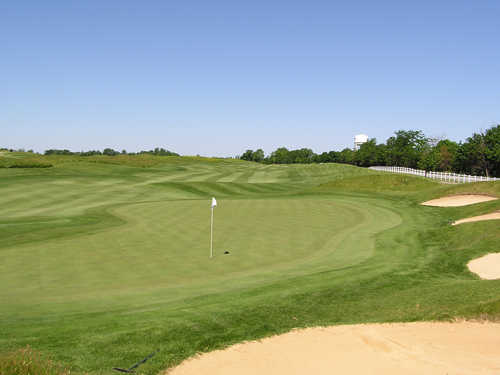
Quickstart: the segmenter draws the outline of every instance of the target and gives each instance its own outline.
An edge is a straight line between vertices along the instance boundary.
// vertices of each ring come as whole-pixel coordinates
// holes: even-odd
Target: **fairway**
[[[495,317],[500,311],[499,281],[482,281],[467,270],[466,263],[473,258],[495,250],[500,234],[493,220],[451,227],[452,220],[490,212],[499,207],[498,200],[464,207],[441,208],[420,206],[423,201],[455,193],[482,193],[499,196],[498,182],[447,187],[416,177],[392,175],[349,166],[333,164],[301,165],[265,165],[240,161],[182,157],[120,158],[45,157],[55,167],[42,169],[0,170],[0,202],[3,214],[0,223],[0,286],[0,352],[30,345],[64,364],[77,373],[108,374],[114,366],[132,364],[159,348],[158,354],[140,368],[145,374],[154,374],[196,353],[287,331],[295,327],[366,322],[437,320],[490,314]],[[215,195],[219,204],[214,210],[214,257],[210,259],[210,198]]]

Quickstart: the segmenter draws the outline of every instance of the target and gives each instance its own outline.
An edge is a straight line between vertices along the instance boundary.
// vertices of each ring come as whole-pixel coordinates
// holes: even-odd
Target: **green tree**
[[[496,177],[500,177],[500,124],[487,130],[484,136],[484,140],[486,147],[485,151],[486,155],[487,165],[491,174]]]
[[[337,162],[341,163],[352,164],[353,164],[354,160],[354,153],[355,153],[352,149],[348,148],[344,148],[338,155]]]
[[[421,154],[420,159],[417,164],[418,168],[427,171],[435,171],[439,169],[440,159],[439,150],[435,147],[431,147],[430,145],[424,149]]]
[[[241,155],[240,159],[248,161],[252,161],[253,159],[253,150],[248,149]]]
[[[118,153],[118,152],[110,148],[105,148],[102,153],[103,155],[112,156],[117,155]]]
[[[500,125],[496,125],[485,132],[475,133],[459,146],[457,153],[457,168],[462,172],[466,173],[498,176],[500,172]]]
[[[261,162],[264,160],[265,156],[264,151],[261,149],[259,149],[254,152],[253,152],[252,156],[252,160],[256,162]]]
[[[452,171],[455,166],[458,148],[459,147],[457,143],[446,139],[438,142],[436,146],[436,149],[439,155],[439,170],[444,171]]]
[[[329,157],[329,153],[325,152],[324,152],[320,154],[315,156],[314,161],[318,163],[325,163],[330,162]]]
[[[284,147],[280,147],[282,148],[279,148],[273,152],[271,154],[269,159],[271,163],[280,164],[286,164],[291,162],[290,159],[290,151],[286,148]]]
[[[311,149],[305,148],[289,151],[288,158],[289,163],[299,163],[303,164],[308,163],[312,163],[315,155],[313,151]]]
[[[424,150],[428,144],[428,140],[427,139],[422,131],[408,130],[400,130],[395,132],[395,136],[391,137],[387,140],[386,151],[387,163],[388,165],[401,166],[411,168],[416,168]]]
[[[359,166],[367,167],[379,164],[378,161],[378,157],[379,149],[377,148],[376,139],[372,138],[360,146],[360,148],[355,152],[354,157],[354,163]]]

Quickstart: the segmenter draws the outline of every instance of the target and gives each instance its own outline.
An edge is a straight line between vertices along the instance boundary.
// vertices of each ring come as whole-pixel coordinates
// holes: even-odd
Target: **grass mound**
[[[318,189],[321,190],[329,190],[331,189],[347,191],[372,192],[398,192],[403,193],[423,191],[438,186],[438,183],[428,179],[409,175],[383,173],[385,174],[375,174],[364,176],[357,176],[349,178],[341,179],[321,184]]]

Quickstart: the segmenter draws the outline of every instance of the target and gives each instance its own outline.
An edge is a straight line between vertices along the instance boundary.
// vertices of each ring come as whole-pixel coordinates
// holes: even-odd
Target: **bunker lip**
[[[165,375],[227,375],[232,374],[291,375],[308,373],[323,375],[335,373],[352,374],[374,373],[388,375],[403,374],[427,374],[466,373],[470,374],[493,373],[500,367],[500,323],[461,322],[451,323],[424,322],[417,323],[375,324],[323,327],[295,330],[285,334],[271,337],[261,340],[234,345],[226,349],[203,354],[187,360],[177,367],[166,371]]]
[[[484,194],[461,194],[459,195],[453,195],[422,202],[421,205],[429,206],[442,207],[456,207],[469,205],[484,202],[499,199],[496,197]]]
[[[458,220],[451,224],[454,225],[458,225],[464,223],[481,221],[492,220],[496,220],[500,219],[500,211],[495,211],[495,212],[487,214],[471,217]]]
[[[482,257],[471,260],[467,265],[470,271],[478,275],[481,279],[491,280],[500,279],[500,253],[491,253]]]

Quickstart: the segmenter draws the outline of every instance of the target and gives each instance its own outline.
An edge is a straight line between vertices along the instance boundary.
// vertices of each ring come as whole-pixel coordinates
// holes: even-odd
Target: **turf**
[[[497,221],[481,222],[452,227],[448,223],[459,218],[488,212],[500,207],[498,200],[460,208],[422,207],[418,202],[446,194],[480,192],[500,196],[500,183],[482,183],[456,186],[442,185],[417,177],[392,175],[344,165],[329,164],[301,165],[264,165],[236,160],[150,156],[88,157],[64,156],[42,157],[18,154],[9,157],[52,166],[45,168],[0,168],[0,255],[0,351],[7,351],[28,345],[52,357],[77,373],[110,374],[113,367],[128,367],[159,348],[159,352],[139,369],[144,374],[155,374],[200,351],[223,347],[233,343],[312,325],[486,317],[495,320],[500,314],[500,281],[483,281],[467,271],[465,263],[476,256],[499,250],[500,230]],[[220,205],[215,209],[214,258],[209,260],[210,197],[215,195]]]

